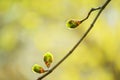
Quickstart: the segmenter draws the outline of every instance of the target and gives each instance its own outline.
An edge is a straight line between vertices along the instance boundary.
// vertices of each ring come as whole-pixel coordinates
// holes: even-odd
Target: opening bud
[[[72,28],[76,28],[78,26],[80,26],[78,25],[82,22],[78,20],[69,20],[66,24],[67,27]]]
[[[34,64],[32,68],[32,71],[38,73],[44,73],[45,71],[40,65],[36,64]]]
[[[44,54],[44,61],[47,67],[48,67],[48,69],[53,61],[53,55],[49,52],[48,52]]]

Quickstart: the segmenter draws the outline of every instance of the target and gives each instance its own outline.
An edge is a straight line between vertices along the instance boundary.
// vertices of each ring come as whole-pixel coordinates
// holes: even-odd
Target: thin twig
[[[81,22],[81,23],[89,18],[89,17],[93,11],[101,9],[101,7],[97,7],[99,8],[91,8],[91,9],[86,17],[87,18],[85,18],[79,22]]]
[[[83,40],[87,35],[93,27],[94,25],[101,13],[111,0],[107,0],[103,5],[98,13],[94,19],[92,23],[88,29],[83,35],[80,39],[68,53],[55,65],[47,72],[36,80],[42,80],[44,78],[57,68],[64,60],[68,58],[68,56],[71,56],[69,55],[73,53],[73,52]],[[83,21],[87,19],[92,11],[93,11],[93,7],[88,14],[88,16],[84,19],[83,20]]]

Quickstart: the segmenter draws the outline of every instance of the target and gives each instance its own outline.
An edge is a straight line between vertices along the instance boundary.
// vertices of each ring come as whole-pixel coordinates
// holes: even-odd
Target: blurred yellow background
[[[98,11],[93,12],[89,19],[83,23],[77,28],[73,30],[69,29],[65,26],[67,20],[72,19],[82,19],[87,16],[87,14],[92,7],[98,7],[102,5],[106,0],[0,0],[0,80],[36,80],[42,74],[33,73],[31,69],[33,65],[37,63],[46,68],[45,64],[43,62],[43,54],[48,51],[54,54],[54,61],[51,67],[55,65],[74,45],[80,38],[88,28],[95,16]],[[103,12],[96,23],[94,27],[87,37],[82,43],[67,60],[60,65],[55,71],[43,80],[120,80],[120,25],[119,20],[120,22],[120,0],[112,0]]]

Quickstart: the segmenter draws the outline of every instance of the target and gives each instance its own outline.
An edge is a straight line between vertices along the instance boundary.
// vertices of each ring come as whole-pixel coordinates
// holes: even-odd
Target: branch
[[[89,18],[90,15],[93,11],[101,9],[101,7],[97,7],[99,8],[91,8],[91,9],[86,17],[87,18],[85,18],[79,22],[81,22],[81,23]]]
[[[90,15],[92,11],[100,9],[97,15],[96,16],[88,29],[83,35],[80,39],[73,47],[60,61],[55,65],[47,72],[36,80],[42,80],[44,78],[57,68],[63,61],[69,57],[78,46],[88,34],[90,32],[94,25],[101,13],[105,8],[111,0],[107,0],[102,6],[103,7],[96,8],[92,8],[85,19],[82,20],[82,22],[86,20],[86,18],[87,20]]]

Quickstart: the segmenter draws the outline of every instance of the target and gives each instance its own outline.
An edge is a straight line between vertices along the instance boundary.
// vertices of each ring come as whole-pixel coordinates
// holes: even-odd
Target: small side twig
[[[83,40],[87,35],[93,27],[94,25],[101,13],[111,0],[107,0],[103,5],[102,7],[96,8],[92,8],[85,19],[82,20],[82,22],[86,20],[86,18],[87,20],[90,15],[92,11],[100,9],[97,15],[96,16],[88,29],[83,35],[80,39],[73,47],[60,61],[55,65],[47,72],[37,79],[38,80],[42,80],[44,78],[57,68],[64,60],[68,58],[69,55],[70,57],[70,54],[74,53],[73,52]]]
[[[81,23],[88,19],[91,14],[93,11],[101,9],[101,7],[97,7],[99,8],[91,8],[91,9],[88,14],[84,19],[80,21]]]

